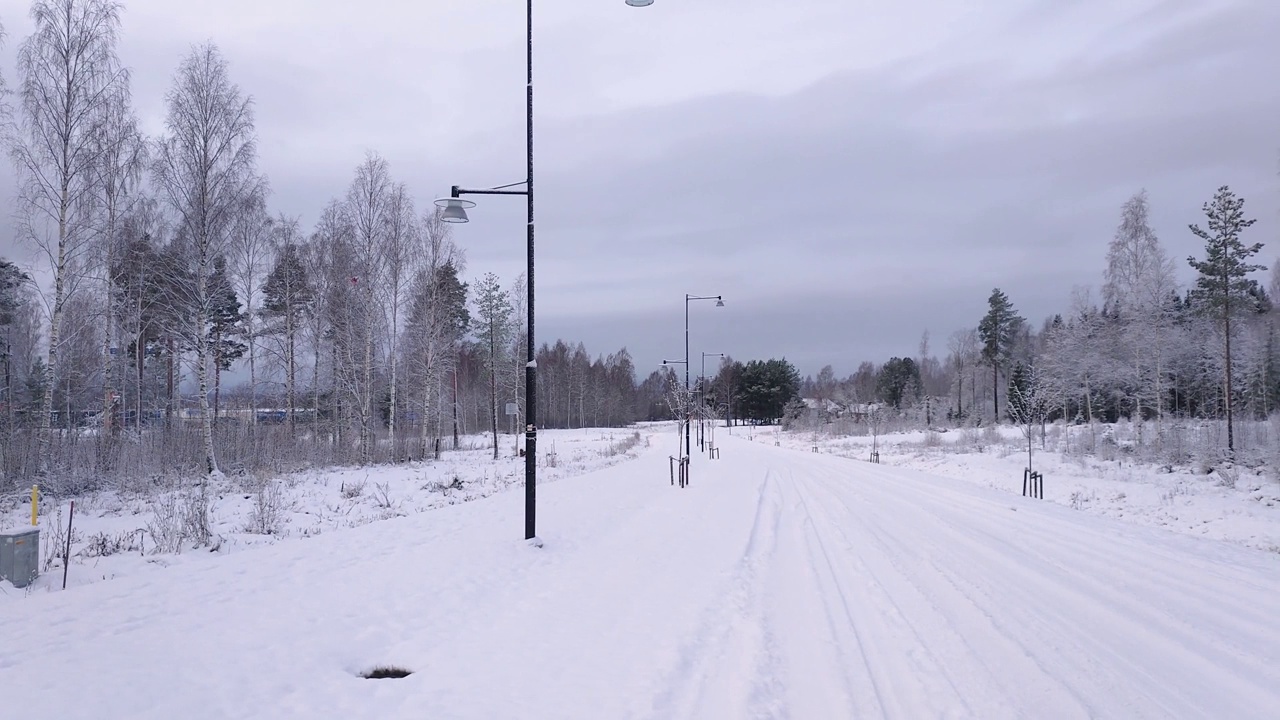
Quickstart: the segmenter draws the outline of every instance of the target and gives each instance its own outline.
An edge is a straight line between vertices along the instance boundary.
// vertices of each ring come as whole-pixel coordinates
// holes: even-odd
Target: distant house
[[[883,403],[845,403],[831,399],[801,398],[804,408],[804,415],[814,421],[825,423],[830,423],[839,419],[849,420],[855,423],[868,421],[873,413],[879,412],[883,413],[889,406]]]
[[[828,423],[843,416],[844,408],[838,403],[831,399],[801,398],[801,402],[805,405],[805,414],[824,422]]]
[[[848,406],[845,410],[846,416],[857,422],[864,422],[869,419],[872,413],[883,410],[886,407],[881,403],[856,403]]]

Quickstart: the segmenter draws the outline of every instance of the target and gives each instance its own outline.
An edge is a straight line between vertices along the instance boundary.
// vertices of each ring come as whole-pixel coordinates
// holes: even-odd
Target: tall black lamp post
[[[536,371],[534,336],[534,236],[534,97],[533,74],[533,0],[527,0],[527,74],[526,98],[527,144],[527,180],[489,189],[469,189],[453,186],[449,197],[437,199],[434,203],[442,209],[441,217],[445,222],[464,223],[468,221],[466,210],[475,206],[473,201],[462,199],[462,195],[524,195],[527,199],[527,360],[525,372],[526,393],[525,400],[525,539],[530,540],[536,537]],[[627,6],[644,7],[652,4],[654,0],[624,0]],[[509,189],[523,184],[524,189]]]

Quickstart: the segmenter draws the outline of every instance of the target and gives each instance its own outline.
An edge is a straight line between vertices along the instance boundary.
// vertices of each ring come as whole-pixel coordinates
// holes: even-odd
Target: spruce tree
[[[1228,454],[1234,454],[1233,416],[1233,377],[1231,339],[1232,331],[1232,317],[1250,307],[1256,307],[1261,292],[1256,281],[1247,276],[1254,271],[1265,270],[1265,266],[1250,263],[1249,259],[1263,248],[1262,242],[1247,246],[1239,239],[1243,231],[1255,223],[1255,219],[1244,218],[1243,210],[1244,200],[1235,196],[1227,185],[1218,189],[1211,201],[1204,204],[1203,210],[1208,219],[1208,231],[1192,223],[1190,230],[1205,242],[1206,256],[1203,261],[1188,256],[1188,262],[1199,274],[1191,296],[1198,309],[1221,323],[1224,333],[1224,401],[1227,424]]]

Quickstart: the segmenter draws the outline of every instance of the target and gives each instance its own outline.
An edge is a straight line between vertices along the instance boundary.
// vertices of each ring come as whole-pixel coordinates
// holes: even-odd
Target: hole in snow
[[[413,673],[412,671],[402,668],[394,666],[376,666],[370,670],[360,673],[361,677],[368,679],[397,679],[406,677]]]

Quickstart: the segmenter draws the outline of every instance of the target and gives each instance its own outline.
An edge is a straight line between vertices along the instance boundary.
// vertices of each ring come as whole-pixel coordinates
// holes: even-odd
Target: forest
[[[1193,424],[1207,433],[1195,451],[1228,458],[1243,450],[1254,459],[1274,451],[1280,439],[1266,421],[1280,412],[1280,310],[1272,300],[1280,295],[1280,264],[1272,264],[1265,287],[1261,279],[1269,268],[1255,261],[1264,244],[1247,237],[1254,220],[1246,213],[1244,200],[1222,185],[1203,206],[1205,220],[1186,229],[1203,242],[1204,256],[1185,258],[1195,273],[1192,286],[1180,287],[1174,262],[1151,227],[1149,196],[1140,190],[1124,204],[1105,261],[1100,297],[1087,287],[1074,290],[1069,308],[1035,324],[1022,316],[1009,296],[996,287],[987,299],[987,312],[972,326],[950,334],[942,360],[933,353],[927,331],[914,357],[894,357],[881,364],[863,362],[854,374],[840,380],[830,366],[801,383],[803,395],[816,401],[804,421],[813,426],[875,410],[900,426],[970,426],[1003,422],[1041,424],[1057,421],[1090,425],[1127,420],[1152,428],[1141,437],[1141,450],[1166,460],[1184,461],[1191,448],[1174,440]]]

